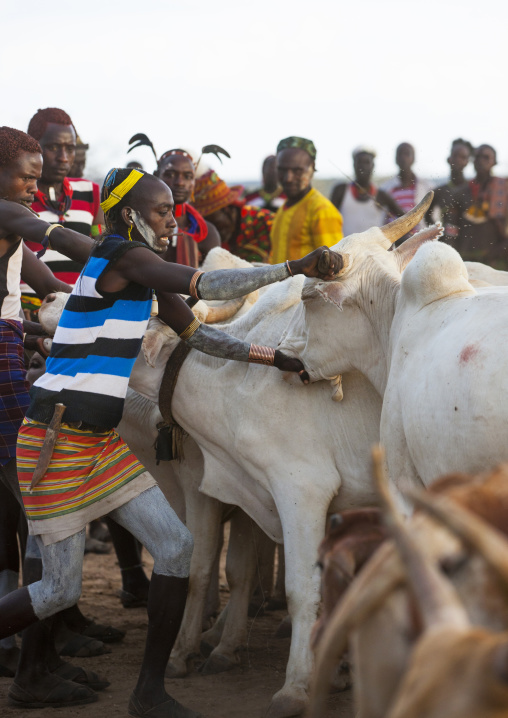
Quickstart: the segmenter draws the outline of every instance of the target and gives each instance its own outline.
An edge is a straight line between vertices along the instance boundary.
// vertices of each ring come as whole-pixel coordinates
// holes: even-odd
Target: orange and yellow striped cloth
[[[48,470],[31,494],[30,485],[48,425],[25,418],[18,435],[17,452],[18,479],[25,509],[29,523],[50,520],[85,510],[93,504],[101,502],[146,471],[115,430],[98,433],[70,428],[67,424],[62,424]],[[108,502],[108,510],[122,504]],[[97,507],[99,516],[108,512]],[[150,477],[152,486],[156,482]]]

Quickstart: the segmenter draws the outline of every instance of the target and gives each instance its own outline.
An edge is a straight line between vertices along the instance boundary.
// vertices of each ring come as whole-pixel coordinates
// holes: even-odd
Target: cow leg
[[[293,498],[287,495],[276,501],[283,528],[286,570],[286,591],[289,613],[292,623],[292,637],[289,657],[286,670],[286,679],[283,688],[273,696],[267,714],[267,718],[286,718],[300,714],[305,710],[308,703],[308,688],[313,665],[313,657],[310,646],[310,638],[312,627],[316,621],[320,598],[320,578],[316,563],[318,547],[324,535],[327,510],[329,498],[307,496],[304,501],[297,493]],[[309,477],[308,486],[317,485],[317,478]],[[308,510],[308,505],[312,505],[312,515]]]
[[[204,631],[208,630],[220,612],[220,594],[219,585],[220,561],[223,545],[223,529],[219,533],[219,538],[214,561],[212,568],[211,577],[206,596],[203,614],[202,629]]]
[[[226,605],[211,628],[204,632],[201,637],[200,649],[201,655],[208,658],[211,653],[219,644],[221,640],[224,628],[226,624],[227,617],[229,610],[229,600]]]
[[[257,563],[257,549],[264,535],[254,522],[243,512],[239,510],[232,515],[226,569],[226,574],[230,590],[230,597],[227,608],[224,613],[225,619],[220,641],[207,660],[201,670],[204,675],[226,671],[236,666],[240,661],[239,649],[245,644],[247,636],[247,615],[249,600],[256,575]]]
[[[268,610],[279,610],[287,608],[287,604],[285,588],[285,568],[284,545],[277,545],[277,571],[274,591],[267,607]]]
[[[188,658],[199,655],[202,626],[202,617],[208,588],[213,570],[213,566],[221,527],[221,503],[195,491],[191,497],[187,497],[187,525],[194,538],[194,549],[191,562],[190,573],[189,590],[182,625],[171,656],[166,673],[167,677],[181,677],[189,673]]]
[[[265,534],[261,532],[258,543],[257,558],[258,572],[257,570],[258,579],[249,603],[249,616],[254,617],[258,616],[263,608],[266,602],[270,600],[273,590],[274,568],[276,544]]]

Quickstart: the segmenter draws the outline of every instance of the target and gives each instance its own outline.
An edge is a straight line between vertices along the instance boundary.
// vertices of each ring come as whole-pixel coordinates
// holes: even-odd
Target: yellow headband
[[[107,199],[99,204],[104,212],[108,211],[120,201],[133,187],[143,176],[143,173],[135,169],[133,169],[127,178],[111,191]]]

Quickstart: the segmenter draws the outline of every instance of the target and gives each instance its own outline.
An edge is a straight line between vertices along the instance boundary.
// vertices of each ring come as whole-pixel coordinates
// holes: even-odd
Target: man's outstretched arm
[[[42,243],[48,230],[51,225],[37,217],[32,211],[20,204],[5,200],[0,200],[0,228],[4,237],[13,234],[38,243]],[[73,260],[84,264],[88,259],[94,243],[92,239],[72,230],[56,226],[50,233],[50,242],[52,248]]]
[[[300,360],[287,356],[280,351],[267,347],[258,347],[231,336],[216,328],[199,322],[183,299],[177,294],[161,292],[158,295],[158,316],[176,332],[189,346],[209,355],[222,358],[245,362],[258,363],[275,366],[283,371],[300,372],[304,371],[304,367]]]
[[[72,292],[72,287],[66,283],[56,278],[54,274],[45,263],[38,259],[34,253],[25,245],[23,245],[23,256],[21,274],[22,280],[32,288],[41,299],[53,292],[60,291],[68,293]]]
[[[153,253],[139,247],[135,247],[123,255],[116,263],[111,272],[120,277],[160,291],[190,294],[198,298],[209,300],[231,299],[248,294],[263,286],[285,279],[292,275],[303,274],[308,277],[315,277],[327,281],[332,280],[343,267],[343,260],[340,254],[331,251],[326,247],[321,247],[301,259],[278,265],[236,269],[226,269],[200,273],[192,268],[165,262]]]

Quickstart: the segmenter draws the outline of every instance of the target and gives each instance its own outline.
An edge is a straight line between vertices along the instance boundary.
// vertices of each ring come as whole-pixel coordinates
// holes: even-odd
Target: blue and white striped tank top
[[[51,420],[55,403],[61,402],[67,407],[64,417],[65,422],[85,422],[109,429],[117,426],[121,419],[130,375],[141,345],[151,311],[151,290],[132,282],[122,291],[114,293],[99,293],[96,288],[97,281],[125,252],[134,247],[142,247],[150,251],[144,244],[127,241],[119,235],[110,235],[95,247],[69,298],[56,330],[50,355],[46,362],[46,373],[35,382],[31,392],[32,401],[27,413],[30,418],[47,423]]]

